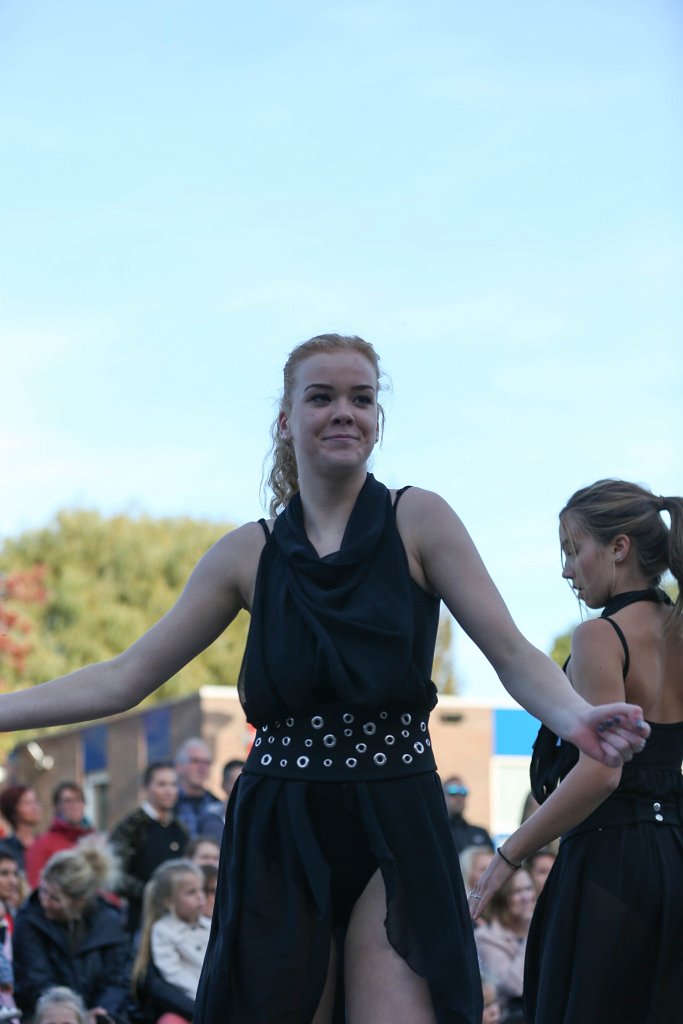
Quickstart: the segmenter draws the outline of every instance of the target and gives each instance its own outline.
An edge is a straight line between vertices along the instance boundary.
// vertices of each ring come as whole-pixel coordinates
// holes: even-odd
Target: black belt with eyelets
[[[299,712],[259,728],[244,768],[245,772],[288,779],[318,781],[366,781],[404,777],[436,769],[428,728],[429,713],[423,708],[392,706],[368,709],[339,704],[327,704],[306,712]]]

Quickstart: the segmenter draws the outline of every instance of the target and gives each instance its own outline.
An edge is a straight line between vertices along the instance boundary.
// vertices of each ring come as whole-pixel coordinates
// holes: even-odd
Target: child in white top
[[[143,979],[151,961],[165,981],[179,989],[191,1000],[195,999],[201,970],[209,938],[210,922],[203,914],[205,900],[203,874],[198,866],[184,858],[165,862],[156,869],[145,889],[145,903],[140,947],[134,969],[134,979]]]

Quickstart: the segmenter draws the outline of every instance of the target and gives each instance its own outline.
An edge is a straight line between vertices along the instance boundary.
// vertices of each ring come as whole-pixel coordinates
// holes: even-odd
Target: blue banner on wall
[[[540,725],[539,721],[523,709],[496,709],[494,713],[493,727],[494,727],[493,748],[495,755],[507,755],[530,756],[533,744]]]

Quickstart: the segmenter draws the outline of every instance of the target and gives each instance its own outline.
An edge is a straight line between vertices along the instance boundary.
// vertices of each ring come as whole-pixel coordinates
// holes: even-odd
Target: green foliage
[[[454,673],[452,655],[452,619],[449,614],[443,613],[440,618],[435,649],[432,677],[439,693],[448,694],[456,694],[458,690],[458,684]]]
[[[571,640],[572,630],[571,630],[555,638],[550,654],[550,657],[561,666],[563,666],[570,653],[571,647]]]
[[[22,614],[31,625],[32,646],[19,668],[10,664],[2,667],[6,688],[32,685],[95,661],[107,660],[124,650],[167,611],[179,595],[197,560],[230,526],[186,519],[133,518],[123,515],[107,519],[93,511],[62,511],[48,527],[6,541],[0,551],[0,572],[6,574],[45,565],[44,582],[48,595],[43,604],[22,605]],[[194,692],[203,684],[235,684],[246,638],[248,619],[243,612],[212,646],[147,699],[153,702]]]

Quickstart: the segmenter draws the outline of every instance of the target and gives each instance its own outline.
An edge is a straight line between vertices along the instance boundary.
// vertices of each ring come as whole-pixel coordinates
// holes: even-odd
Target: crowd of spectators
[[[80,784],[62,779],[52,792],[53,818],[45,832],[37,834],[43,811],[34,788],[9,784],[0,794],[0,810],[6,826],[0,841],[0,1022],[22,1019],[29,1024],[185,1024],[192,1021],[193,1007],[215,899],[220,843],[226,804],[205,786],[212,765],[208,747],[201,739],[191,737],[179,749],[174,760],[151,763],[143,773],[141,802],[106,834],[97,833],[85,815],[85,798]],[[493,900],[485,919],[477,923],[476,938],[481,964],[485,1006],[482,1024],[514,1024],[521,1019],[522,970],[526,935],[536,899],[551,867],[556,852],[546,849],[535,853]],[[449,810],[454,847],[468,892],[476,883],[494,852],[489,832],[464,818],[468,789],[459,775],[444,781],[444,795]],[[235,759],[224,766],[222,788],[226,803],[244,762]]]
[[[522,999],[526,940],[535,905],[556,856],[555,849],[545,848],[531,855],[524,864],[495,895],[485,913],[475,924],[475,936],[481,969],[484,998],[483,1024],[523,1024]],[[484,827],[470,823],[465,817],[466,803],[470,791],[460,776],[451,776],[443,782],[444,796],[448,810],[455,851],[458,856],[466,893],[474,889],[494,855],[494,843]],[[526,804],[521,817],[529,812]]]
[[[0,1021],[22,1021],[26,1024],[181,1024],[190,1020],[213,908],[225,804],[204,786],[212,764],[205,742],[192,738],[180,746],[175,759],[150,764],[143,773],[141,802],[107,833],[98,833],[86,816],[84,790],[75,780],[60,780],[52,792],[53,817],[44,833],[37,832],[44,812],[34,788],[8,784],[0,794],[0,908]],[[226,800],[244,762],[230,760],[223,770]]]

